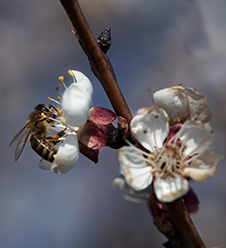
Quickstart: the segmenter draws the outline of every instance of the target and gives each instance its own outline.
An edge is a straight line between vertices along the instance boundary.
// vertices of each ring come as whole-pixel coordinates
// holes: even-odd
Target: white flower
[[[136,191],[142,191],[146,189],[153,183],[154,192],[159,201],[166,202],[171,202],[187,193],[189,189],[189,184],[187,178],[202,181],[209,179],[215,173],[218,162],[221,156],[214,153],[205,151],[214,140],[214,135],[210,128],[207,124],[203,124],[196,118],[187,121],[182,125],[176,126],[177,130],[175,133],[175,126],[169,127],[169,118],[165,111],[160,107],[154,106],[147,111],[142,111],[132,119],[130,126],[132,134],[140,143],[146,149],[141,149],[136,147],[127,141],[129,146],[125,146],[121,148],[119,154],[120,172],[123,176],[127,185]]]
[[[162,108],[166,111],[172,121],[175,118],[179,118],[181,122],[183,122],[195,116],[198,116],[200,121],[204,123],[209,122],[211,118],[211,110],[209,105],[204,94],[197,91],[191,88],[185,88],[181,86],[175,86],[170,88],[166,88],[158,91],[153,94],[153,100],[156,105]]]
[[[86,123],[88,116],[88,112],[90,107],[92,103],[93,87],[89,79],[85,75],[80,72],[75,70],[71,71],[69,69],[69,73],[73,78],[73,83],[67,88],[63,81],[63,77],[59,77],[59,81],[64,85],[65,89],[64,93],[62,95],[62,101],[60,102],[50,98],[49,99],[61,105],[63,110],[57,109],[58,117],[57,119],[51,119],[55,121],[54,126],[52,123],[48,127],[53,130],[60,131],[65,130],[65,134],[63,138],[58,138],[62,143],[58,148],[58,150],[53,162],[53,164],[45,160],[41,160],[39,164],[40,168],[52,171],[59,174],[63,174],[69,171],[75,165],[78,160],[80,155],[78,142],[77,133],[80,127]],[[58,100],[61,100],[61,97],[58,97]],[[48,125],[48,121],[46,124]]]

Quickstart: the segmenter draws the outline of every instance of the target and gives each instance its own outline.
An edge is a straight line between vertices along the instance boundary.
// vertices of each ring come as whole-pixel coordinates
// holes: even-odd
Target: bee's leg
[[[56,134],[54,134],[50,136],[46,137],[46,139],[50,139],[51,141],[58,142],[60,141],[59,138],[63,137],[66,133],[67,126],[65,129],[61,131]]]
[[[35,124],[35,126],[39,123],[46,120],[48,118],[46,117],[43,118],[35,122],[34,126]]]
[[[49,108],[53,108],[56,112],[57,110],[58,109],[51,104],[49,104]]]

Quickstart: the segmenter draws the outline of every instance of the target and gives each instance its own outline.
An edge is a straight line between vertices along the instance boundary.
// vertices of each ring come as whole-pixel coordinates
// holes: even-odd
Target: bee
[[[45,122],[53,126],[59,114],[55,114],[50,108],[43,104],[39,104],[35,107],[35,111],[30,114],[26,122],[26,124],[15,136],[12,140],[9,146],[11,146],[14,142],[18,142],[16,147],[15,154],[15,161],[17,161],[21,155],[25,146],[26,142],[29,136],[29,142],[32,149],[40,156],[44,159],[50,162],[53,162],[55,156],[58,150],[56,146],[59,141],[58,139],[65,134],[64,130],[54,135],[49,136],[47,129],[47,126]],[[52,105],[49,106],[52,107],[56,110]]]

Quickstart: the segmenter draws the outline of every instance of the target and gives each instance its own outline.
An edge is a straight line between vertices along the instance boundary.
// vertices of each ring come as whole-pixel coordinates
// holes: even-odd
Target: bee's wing
[[[23,150],[27,140],[31,131],[29,124],[29,123],[23,127],[15,136],[12,140],[9,146],[11,146],[13,143],[18,141],[15,152],[15,160],[16,162],[19,158]]]
[[[31,129],[27,127],[23,133],[21,139],[18,141],[15,152],[15,160],[16,162],[19,158],[25,146],[27,140],[31,132]]]

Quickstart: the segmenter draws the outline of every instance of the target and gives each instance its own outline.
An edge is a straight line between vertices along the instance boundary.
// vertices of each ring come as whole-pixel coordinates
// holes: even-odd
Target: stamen
[[[74,75],[71,70],[68,70],[68,74],[72,77],[74,77]]]
[[[150,157],[154,158],[154,156],[150,153],[146,153],[148,152],[143,151],[135,146],[130,142],[126,139],[125,138],[125,142],[130,146],[133,147],[136,151],[141,152],[142,152],[142,154],[148,157]]]
[[[48,97],[49,102],[50,100],[60,105],[62,104],[58,101],[50,97]]]
[[[152,95],[151,89],[146,90],[148,91],[151,97],[153,103],[155,104],[153,97],[153,93]]]
[[[63,84],[64,88],[67,89],[67,87],[64,82],[64,77],[62,76],[61,75],[58,79],[61,84]]]
[[[61,116],[63,114],[63,110],[62,110],[58,108],[56,109],[59,116]]]
[[[58,96],[58,100],[61,100],[61,98],[62,97]]]
[[[71,70],[68,70],[68,74],[72,77],[73,77],[73,82],[76,83],[77,83],[77,81],[74,75]]]
[[[61,76],[59,77],[58,78],[59,82],[62,83],[64,82],[64,78],[65,77]]]
[[[59,91],[59,86],[57,86],[56,89],[56,91]]]
[[[66,125],[66,121],[64,117],[61,118],[61,123],[64,125]]]

